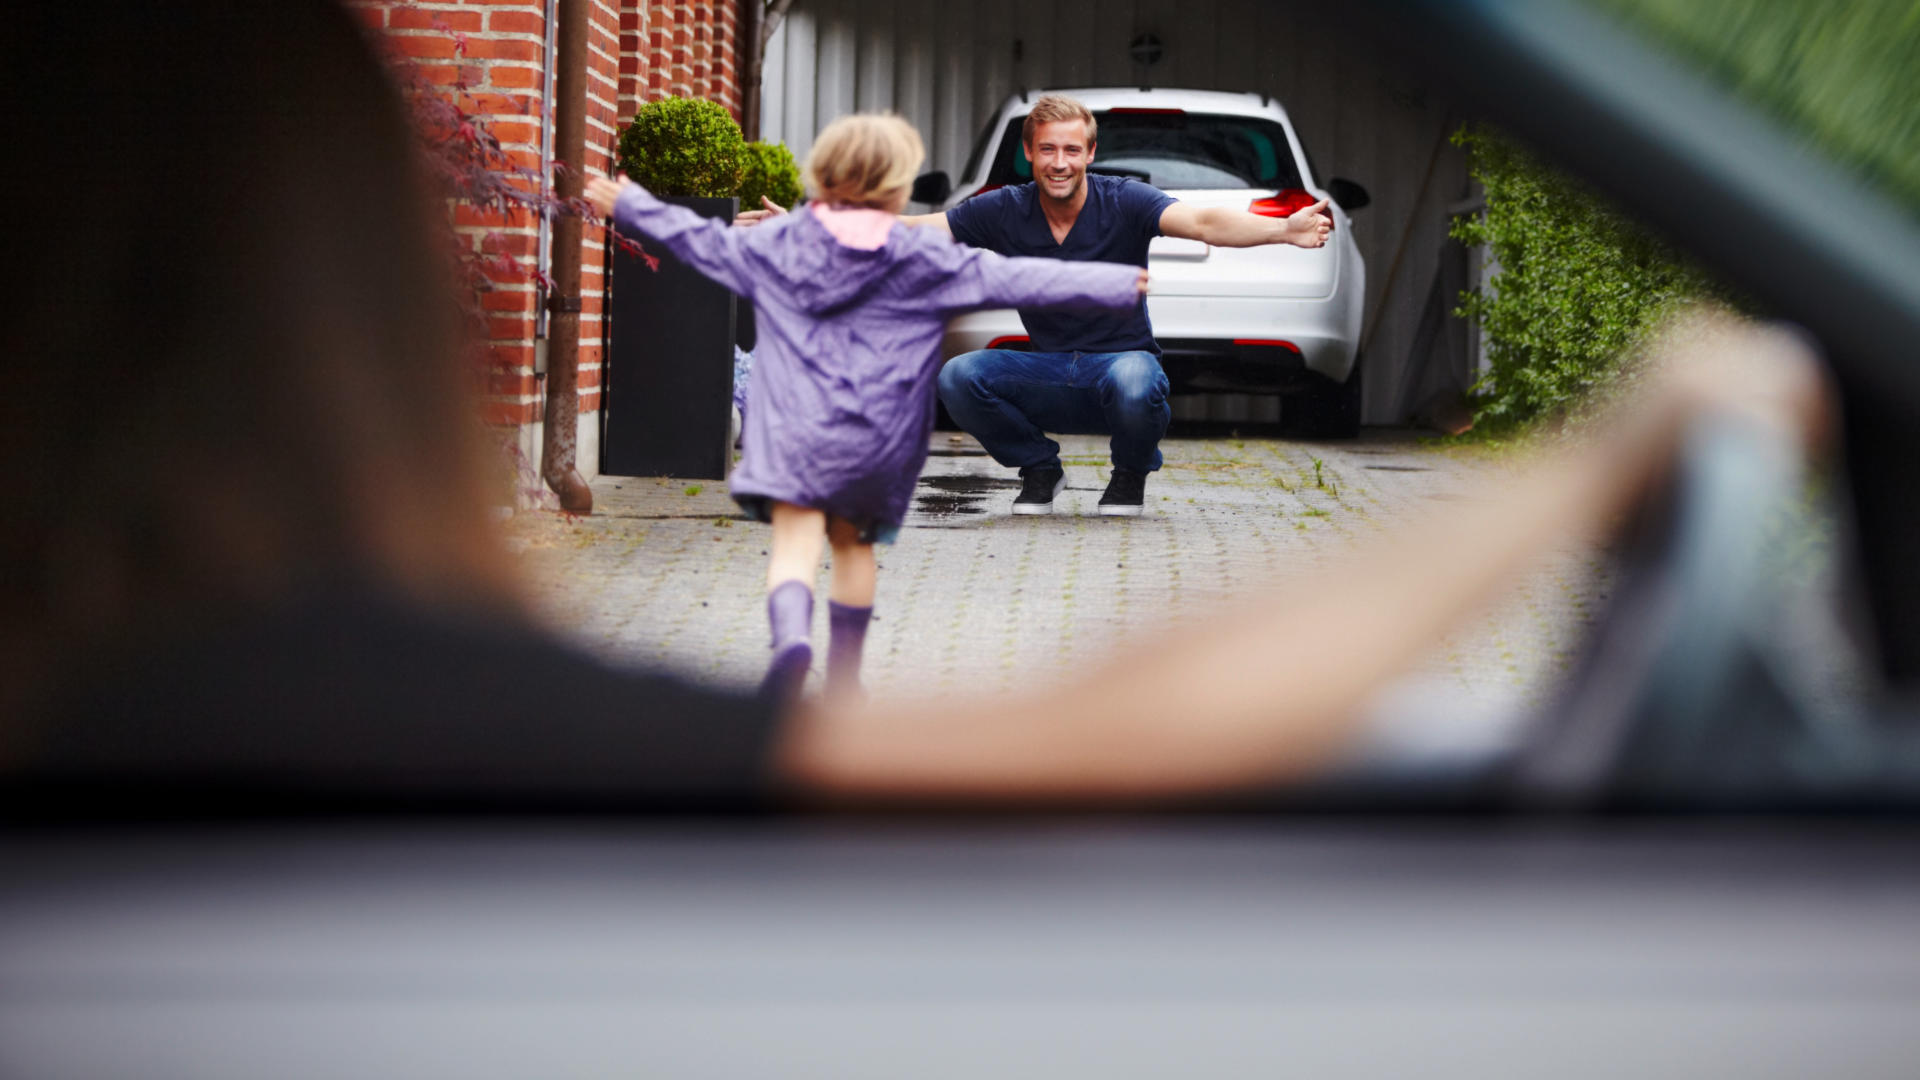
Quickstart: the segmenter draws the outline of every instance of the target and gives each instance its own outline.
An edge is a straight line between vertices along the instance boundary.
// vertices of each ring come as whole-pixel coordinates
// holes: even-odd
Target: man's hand
[[[633,182],[624,175],[615,180],[599,177],[590,178],[585,188],[584,196],[602,218],[609,217],[622,190]]]
[[[921,215],[902,215],[899,219],[901,224],[913,227],[926,227],[937,228],[951,236],[951,226],[949,220],[944,212],[936,212],[931,214]]]
[[[762,195],[762,203],[765,209],[745,210],[738,213],[733,221],[735,227],[748,227],[756,225],[770,217],[789,213],[786,209],[773,202],[767,196]]]
[[[1136,284],[1137,293],[1144,296],[1150,292],[1150,279],[1148,269],[1142,268],[1139,273]]]
[[[1306,248],[1317,248],[1326,245],[1333,227],[1332,219],[1326,212],[1328,200],[1324,198],[1317,202],[1296,212],[1286,219],[1286,235],[1283,242]]]

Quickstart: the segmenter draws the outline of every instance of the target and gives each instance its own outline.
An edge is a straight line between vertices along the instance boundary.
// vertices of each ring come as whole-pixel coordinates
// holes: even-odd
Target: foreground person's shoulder
[[[250,800],[332,802],[445,802],[642,803],[749,799],[762,788],[780,722],[771,703],[740,692],[705,686],[671,674],[622,668],[583,652],[520,619],[488,611],[420,606],[373,590],[351,588],[251,617],[231,619],[173,641],[145,643],[99,658],[46,717],[23,764],[27,775],[56,789],[140,789],[167,801],[196,800],[209,810],[244,809]]]

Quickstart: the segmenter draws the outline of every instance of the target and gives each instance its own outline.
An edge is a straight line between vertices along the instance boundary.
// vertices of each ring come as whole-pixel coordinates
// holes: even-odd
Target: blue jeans
[[[1002,465],[1018,468],[1059,463],[1059,445],[1045,434],[1110,434],[1113,465],[1143,473],[1157,470],[1163,461],[1158,445],[1170,422],[1169,382],[1156,356],[1148,352],[1092,353],[1033,353],[991,349],[964,353],[949,360],[939,375],[939,396],[951,417]]]

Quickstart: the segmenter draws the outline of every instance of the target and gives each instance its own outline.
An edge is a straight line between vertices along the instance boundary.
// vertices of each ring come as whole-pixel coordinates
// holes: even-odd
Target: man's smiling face
[[[1083,184],[1086,169],[1093,159],[1094,147],[1088,137],[1084,120],[1072,119],[1041,124],[1036,127],[1026,149],[1037,185],[1042,194],[1054,200],[1069,201],[1077,196]]]

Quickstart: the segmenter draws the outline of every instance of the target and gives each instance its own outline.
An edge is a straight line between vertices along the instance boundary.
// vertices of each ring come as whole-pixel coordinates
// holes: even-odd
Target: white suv
[[[1062,91],[1084,103],[1097,117],[1097,143],[1090,171],[1137,177],[1195,207],[1229,206],[1281,217],[1328,195],[1335,229],[1328,245],[1312,251],[1282,244],[1234,250],[1174,237],[1155,238],[1148,253],[1153,284],[1147,307],[1174,391],[1276,392],[1289,395],[1282,422],[1304,435],[1351,435],[1358,426],[1360,398],[1359,342],[1366,277],[1347,213],[1367,203],[1367,193],[1353,182],[1332,178],[1322,188],[1283,107],[1266,96],[1208,91],[1116,88]],[[1033,179],[1020,136],[1030,102],[1046,90],[1010,96],[981,133],[957,182],[938,172],[919,177],[913,198],[946,209],[984,191]],[[948,326],[943,356],[988,347],[1019,348],[1027,338],[1015,311],[997,310],[962,316]]]

